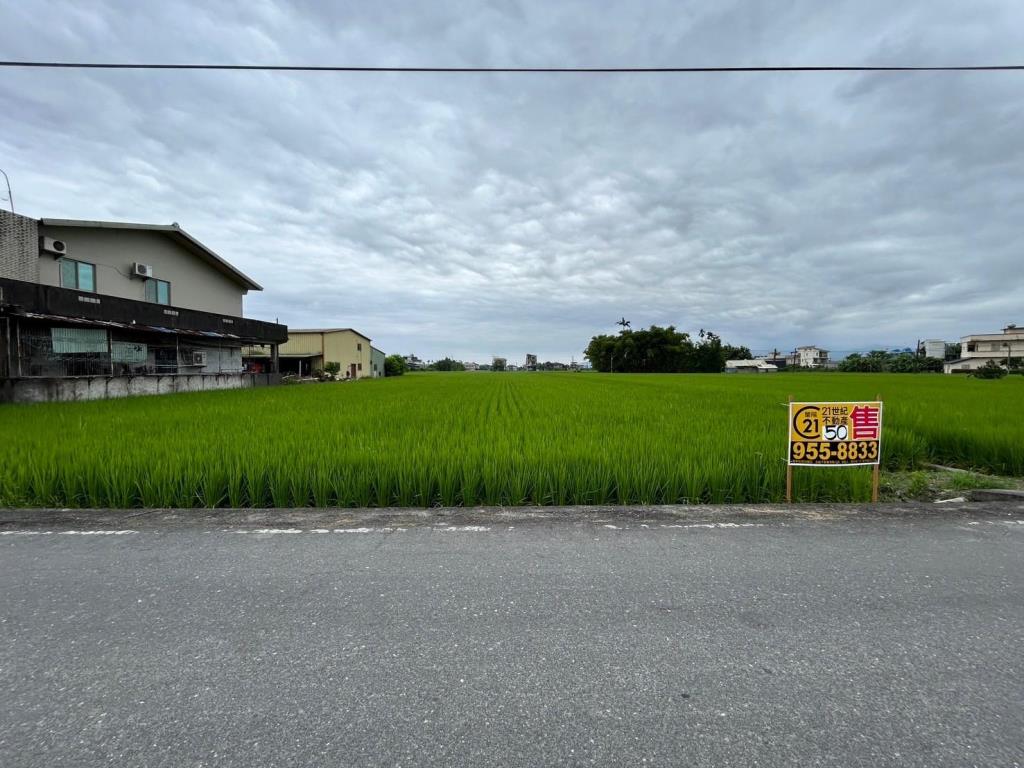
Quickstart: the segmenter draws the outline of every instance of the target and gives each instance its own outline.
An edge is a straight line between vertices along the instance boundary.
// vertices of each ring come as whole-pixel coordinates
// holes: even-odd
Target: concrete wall
[[[131,277],[132,265],[137,262],[154,267],[154,278],[171,282],[170,306],[241,317],[244,289],[237,283],[212,267],[167,235],[158,231],[72,227],[50,227],[42,225],[39,234],[62,240],[68,244],[67,257],[96,265],[96,293],[141,301],[145,301],[145,279]],[[58,258],[48,253],[39,253],[37,282],[60,287]]]
[[[0,277],[31,282],[39,282],[38,237],[38,224],[35,219],[14,214],[4,209],[0,209]]]
[[[371,373],[373,377],[384,377],[385,373],[385,364],[386,356],[384,352],[375,348],[371,347]]]
[[[116,377],[97,376],[93,377],[8,379],[0,382],[0,402],[18,402],[23,403],[88,400],[201,391],[248,388],[272,385],[281,382],[278,374],[259,374],[235,373],[211,375],[183,375]]]

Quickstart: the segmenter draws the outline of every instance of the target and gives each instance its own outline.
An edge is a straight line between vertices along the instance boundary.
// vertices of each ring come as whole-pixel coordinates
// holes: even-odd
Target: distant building
[[[409,371],[421,370],[424,368],[426,363],[413,354],[411,354],[404,357],[405,363]]]
[[[279,366],[282,373],[306,377],[323,368],[325,364],[335,362],[341,365],[340,377],[347,379],[369,378],[373,375],[371,364],[371,339],[363,334],[350,328],[323,328],[319,329],[288,329],[288,341],[279,348]],[[268,353],[265,348],[253,346],[243,350],[244,359],[250,364],[266,358]]]
[[[727,360],[725,366],[725,373],[772,373],[777,372],[778,368],[774,365],[762,359],[753,359],[751,360]]]
[[[792,366],[806,368],[826,368],[831,367],[828,350],[821,349],[812,345],[797,347],[789,356],[788,363]]]
[[[1002,334],[972,334],[961,338],[961,357],[956,360],[947,361],[944,365],[944,373],[962,373],[974,371],[992,361],[1005,367],[1007,358],[1024,358],[1024,328],[1020,328],[1013,323],[1004,328]]]
[[[525,360],[524,369],[528,371],[533,371],[537,369],[537,357],[535,354],[531,354],[527,353]]]
[[[385,377],[385,362],[386,356],[384,352],[371,345],[371,370],[373,378]]]
[[[943,340],[930,339],[922,342],[921,347],[924,353],[924,356],[941,360],[945,360],[946,346],[946,342]]]
[[[480,371],[480,365],[475,362],[463,362],[466,371]]]
[[[769,354],[761,355],[756,355],[754,359],[761,360],[772,365],[777,369],[781,369],[785,368],[791,364],[792,357],[782,354],[776,349]]]

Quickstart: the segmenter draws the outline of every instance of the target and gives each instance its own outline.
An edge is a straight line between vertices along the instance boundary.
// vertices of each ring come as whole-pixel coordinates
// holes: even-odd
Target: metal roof
[[[133,331],[148,332],[218,339],[224,339],[241,342],[243,337],[230,333],[163,327],[132,323],[132,324],[114,321],[91,319],[45,313],[27,312],[19,312],[14,316],[37,320],[43,320],[95,327],[117,328]]]
[[[43,226],[60,227],[73,227],[107,229],[121,229],[160,232],[170,237],[219,271],[249,290],[263,290],[261,286],[184,230],[176,222],[168,225],[84,220],[43,218],[39,220]]]
[[[289,334],[298,333],[321,334],[344,332],[351,332],[371,342],[371,338],[352,328],[319,328],[305,329],[289,328]]]

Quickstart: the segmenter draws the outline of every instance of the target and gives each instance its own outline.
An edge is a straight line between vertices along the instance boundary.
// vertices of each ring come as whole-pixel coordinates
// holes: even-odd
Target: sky
[[[0,166],[10,177],[17,212],[30,216],[177,223],[265,287],[245,298],[246,315],[299,327],[355,327],[387,352],[436,358],[578,360],[594,333],[615,333],[623,315],[636,327],[670,324],[694,334],[702,327],[758,351],[814,344],[835,350],[915,345],[916,340],[997,331],[1009,322],[1024,323],[1024,72],[891,74],[417,74],[0,70]],[[830,0],[621,2],[331,2],[312,0],[224,0],[220,2],[0,0],[0,60],[412,66],[1024,65],[1024,6],[1017,0]]]

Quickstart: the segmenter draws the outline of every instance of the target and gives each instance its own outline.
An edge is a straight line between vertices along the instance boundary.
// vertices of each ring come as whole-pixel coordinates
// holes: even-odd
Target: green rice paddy
[[[937,375],[779,374],[771,376],[480,373],[416,374],[393,379],[87,402],[0,406],[0,505],[82,507],[215,507],[638,504],[781,501],[785,490],[786,401],[789,394],[803,400],[884,399],[883,468],[907,470],[932,461],[1005,475],[1024,476],[1024,376],[988,381]],[[866,468],[796,468],[795,495],[798,500],[853,501],[869,499],[871,470]]]

